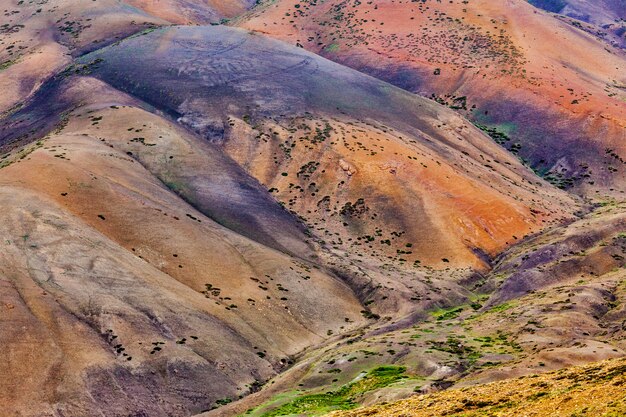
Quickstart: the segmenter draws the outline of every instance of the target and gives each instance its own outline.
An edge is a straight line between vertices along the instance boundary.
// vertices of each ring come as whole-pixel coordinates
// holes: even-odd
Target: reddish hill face
[[[271,191],[287,207],[296,211],[315,230],[330,229],[324,238],[347,250],[358,243],[366,253],[372,252],[384,258],[394,255],[410,264],[423,262],[433,266],[481,266],[476,251],[490,254],[565,214],[556,206],[533,200],[533,195],[552,192],[485,135],[452,112],[432,102],[290,46],[240,30],[217,28],[159,30],[121,43],[81,58],[81,63],[100,62],[91,69],[93,75],[164,110],[177,115],[179,121],[216,144],[224,144],[226,151]],[[142,73],[139,65],[151,68]]]
[[[0,296],[13,325],[0,329],[7,357],[0,372],[13,378],[36,375],[20,386],[2,385],[0,405],[12,411],[63,409],[72,415],[89,415],[89,408],[105,414],[146,411],[151,415],[186,416],[253,392],[259,385],[288,368],[297,353],[359,327],[426,315],[425,311],[473,297],[463,283],[474,270],[486,271],[486,259],[525,236],[572,217],[578,201],[546,184],[475,127],[448,108],[295,47],[239,29],[220,27],[171,27],[147,32],[84,55],[44,86],[22,108],[3,119],[2,136],[17,147],[1,157],[0,194],[9,204],[1,223],[9,248],[0,255],[3,289]],[[32,361],[33,346],[44,345],[47,355]],[[128,394],[124,401],[115,401],[112,386]],[[40,141],[28,142],[39,131],[49,132]]]
[[[270,4],[251,14],[241,22],[242,26],[286,40],[425,96],[430,97],[459,111],[487,130],[499,142],[526,161],[538,172],[562,188],[575,188],[588,195],[624,189],[626,151],[624,139],[626,123],[626,60],[621,52],[607,48],[603,42],[540,11],[523,1],[496,2],[479,0],[443,2],[428,1],[422,2],[393,1],[371,2],[337,1],[325,2],[286,0]]]
[[[213,0],[194,1],[186,0],[129,0],[124,2],[141,9],[152,15],[166,20],[172,23],[181,24],[203,24],[219,22],[222,19],[226,19],[234,17],[244,12],[255,4],[255,0],[231,0],[227,1]]]

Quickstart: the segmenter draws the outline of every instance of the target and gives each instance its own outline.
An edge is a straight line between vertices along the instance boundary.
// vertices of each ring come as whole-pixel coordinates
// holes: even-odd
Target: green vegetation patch
[[[288,415],[319,415],[334,410],[348,410],[359,406],[355,399],[364,393],[383,388],[408,377],[405,374],[406,368],[398,366],[380,366],[369,371],[366,375],[359,379],[342,386],[337,390],[324,393],[309,394],[303,395],[295,399],[261,415],[263,417],[270,417]]]
[[[488,312],[494,312],[494,313],[507,311],[517,306],[517,302],[506,302],[499,305],[497,305],[488,310]]]
[[[463,306],[459,306],[448,309],[443,309],[435,311],[432,314],[434,318],[438,321],[442,321],[451,320],[456,318],[463,312],[464,308]]]
[[[24,148],[15,154],[14,155],[6,154],[0,157],[0,169],[4,168],[20,160],[22,160],[29,156],[31,153],[43,146],[43,140],[40,140],[33,145],[28,147]]]
[[[511,140],[508,134],[499,130],[495,127],[491,127],[480,124],[475,124],[478,128],[487,134],[498,144],[503,145]]]
[[[14,65],[18,61],[14,60],[11,60],[7,61],[0,63],[0,71],[4,70]]]

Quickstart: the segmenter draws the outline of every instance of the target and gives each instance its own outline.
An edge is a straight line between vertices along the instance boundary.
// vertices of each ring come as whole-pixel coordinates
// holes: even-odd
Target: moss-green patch
[[[485,125],[479,124],[475,124],[478,128],[487,134],[498,144],[503,145],[510,141],[510,136],[506,133],[502,131],[495,127],[490,127]]]
[[[4,70],[10,67],[16,63],[18,61],[14,60],[10,60],[8,61],[7,61],[0,63],[0,71]]]
[[[174,192],[180,194],[184,192],[189,190],[189,187],[183,182],[177,178],[169,177],[165,177],[161,179],[165,186]]]
[[[473,365],[476,361],[482,357],[482,354],[469,344],[456,337],[448,336],[447,341],[430,341],[428,342],[432,349],[448,353],[453,355],[464,361],[467,361],[469,365]]]
[[[447,309],[443,309],[437,310],[431,313],[434,318],[438,321],[442,321],[451,320],[456,318],[463,312],[464,308],[463,306],[458,306],[451,308]]]
[[[346,410],[358,407],[357,398],[367,392],[383,388],[408,377],[405,374],[407,368],[396,366],[381,366],[371,370],[363,377],[342,386],[338,390],[319,393],[301,395],[296,398],[273,409],[260,414],[261,417],[270,417],[288,415],[319,415],[334,410]]]
[[[488,312],[496,313],[506,311],[511,309],[515,307],[517,304],[516,302],[506,302],[499,305],[495,306],[488,310]]]
[[[519,130],[519,126],[515,122],[511,121],[498,122],[482,112],[478,112],[474,117],[474,124],[482,130],[490,130],[499,132],[508,137],[514,136]]]
[[[43,140],[41,140],[30,146],[24,148],[15,154],[14,155],[8,154],[5,155],[0,158],[0,169],[4,168],[20,160],[22,160],[29,156],[31,153],[43,146]]]

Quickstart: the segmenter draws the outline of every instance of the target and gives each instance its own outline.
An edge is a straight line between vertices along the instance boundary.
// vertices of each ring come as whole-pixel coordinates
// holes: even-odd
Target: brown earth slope
[[[3,93],[0,97],[0,112],[12,110],[22,105],[22,101],[33,94],[47,79],[59,72],[72,61],[72,57],[115,41],[147,28],[169,23],[163,20],[145,13],[115,0],[99,0],[95,2],[86,2],[71,0],[26,2],[17,0],[1,0],[0,6],[4,12],[0,32],[0,87]]]
[[[472,294],[469,299],[450,308],[432,309],[418,320],[381,321],[331,341],[317,349],[311,349],[297,357],[298,366],[274,378],[267,388],[232,405],[210,412],[207,416],[218,417],[244,413],[251,417],[266,417],[284,414],[318,415],[332,410],[406,398],[416,392],[425,393],[451,388],[467,387],[624,356],[626,349],[626,285],[626,226],[624,204],[609,203],[588,216],[565,227],[558,227],[523,242],[504,253],[490,273],[465,284]],[[367,383],[366,375],[378,369],[388,367],[401,378]]]
[[[202,24],[215,23],[225,19],[235,17],[243,13],[255,4],[255,0],[231,0],[227,1],[217,0],[204,0],[200,1],[180,0],[128,0],[124,2],[136,7],[152,15],[176,24]]]
[[[406,257],[406,262],[422,261],[429,265],[445,265],[444,257],[457,266],[480,266],[475,249],[490,255],[525,235],[567,215],[558,204],[547,203],[552,198],[569,199],[540,180],[477,129],[443,107],[294,48],[237,30],[217,27],[158,30],[83,57],[80,62],[92,66],[93,75],[176,116],[179,121],[222,148],[315,230],[315,221],[328,220],[335,238],[319,229],[326,236],[345,242],[337,247],[364,246],[370,240],[373,251],[381,254],[414,255]],[[140,74],[137,61],[151,69]],[[178,78],[167,78],[174,70]]]
[[[124,415],[141,412],[151,416],[192,414],[212,407],[217,401],[245,394],[290,363],[289,356],[346,327],[352,327],[362,321],[360,303],[346,284],[312,264],[253,242],[212,221],[167,188],[159,177],[174,179],[179,159],[204,157],[209,164],[210,152],[202,153],[202,144],[169,122],[131,106],[132,100],[116,93],[94,80],[82,79],[76,89],[93,93],[101,101],[81,108],[68,125],[23,150],[4,159],[0,182],[3,205],[3,250],[0,256],[2,291],[2,385],[0,401],[5,412],[23,415]],[[121,124],[112,136],[97,131],[97,106],[113,109],[136,129],[132,134]],[[133,141],[130,136],[149,129],[156,134],[147,141]],[[167,173],[154,168],[162,159],[172,162]],[[168,148],[166,153],[156,156],[147,151],[154,146]],[[237,187],[229,187],[232,197],[237,198]],[[201,177],[203,168],[196,168],[194,174]],[[233,169],[225,165],[223,175]]]

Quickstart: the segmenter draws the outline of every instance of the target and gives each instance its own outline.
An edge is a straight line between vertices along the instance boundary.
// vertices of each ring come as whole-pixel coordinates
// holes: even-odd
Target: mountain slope
[[[592,196],[612,190],[619,194],[624,187],[626,151],[624,147],[626,108],[624,91],[626,58],[621,51],[610,49],[601,41],[534,8],[524,1],[493,2],[480,0],[440,2],[386,1],[371,3],[338,0],[326,2],[282,0],[254,10],[239,21],[238,25],[296,44],[334,60],[445,104],[464,114],[491,134],[495,140],[525,160],[533,169],[556,185]]]
[[[463,264],[476,255],[462,254],[462,244],[489,253],[542,225],[542,219],[560,219],[563,214],[554,206],[532,201],[539,192],[558,195],[476,129],[440,106],[293,48],[236,30],[217,28],[180,28],[156,31],[82,57],[80,63],[98,62],[93,68],[93,75],[177,117],[179,121],[214,143],[221,144],[229,154],[283,200],[287,206],[305,218],[314,205],[330,204],[329,212],[338,211],[348,225],[348,237],[357,238],[356,233],[375,235],[372,225],[368,226],[368,218],[376,217],[385,231],[382,240],[394,229],[404,235],[402,239],[417,246],[416,254],[425,250],[418,238],[419,230],[410,229],[420,215],[423,224],[436,223],[441,231],[446,229],[442,222],[465,223],[468,230],[453,227],[439,243],[433,231],[429,233],[429,245],[442,248],[425,259],[430,265],[445,257],[444,248],[459,242],[450,257],[453,264]],[[438,207],[448,206],[453,218],[437,220],[427,205],[423,214],[408,214],[400,198],[428,198],[425,187],[447,193],[447,199],[421,203]],[[396,186],[375,185],[373,166],[378,166]],[[498,190],[497,183],[506,183],[512,191],[506,194]],[[137,61],[151,68],[139,76]],[[458,232],[465,235],[466,243],[455,236]],[[466,194],[469,190],[482,198],[476,199]],[[128,60],[130,50],[139,60]],[[435,172],[428,175],[428,161]],[[392,188],[402,192],[393,198]],[[449,198],[458,200],[451,206]],[[462,260],[454,259],[457,252]]]
[[[5,158],[0,178],[3,207],[4,250],[0,256],[3,286],[3,320],[10,325],[2,327],[4,381],[0,400],[4,411],[26,415],[118,415],[143,412],[152,415],[187,415],[211,408],[219,400],[241,396],[289,364],[291,355],[345,327],[352,327],[363,320],[359,311],[363,308],[349,288],[335,277],[298,258],[291,257],[251,241],[213,222],[169,190],[149,169],[156,157],[145,149],[163,146],[174,158],[173,165],[196,153],[209,159],[211,152],[201,152],[203,144],[166,121],[130,105],[134,102],[94,80],[82,79],[76,89],[93,94],[94,102],[84,104],[70,123],[23,151]],[[159,132],[147,142],[133,141],[129,131],[123,136],[97,132],[97,109],[117,107],[123,118],[139,130]],[[230,194],[236,197],[236,187],[229,187]],[[175,168],[162,175],[176,175]],[[25,382],[15,385],[15,378]]]
[[[528,2],[535,6],[551,12],[565,15],[600,25],[614,23],[620,20],[626,19],[626,3],[622,0],[603,0],[592,2],[585,0],[531,0]]]
[[[293,363],[292,356],[329,338],[364,325],[422,313],[424,309],[461,301],[471,295],[460,280],[477,268],[484,270],[491,256],[521,237],[570,218],[578,202],[540,180],[482,133],[448,109],[300,50],[238,30],[220,27],[157,29],[87,54],[41,87],[23,106],[3,119],[0,185],[7,205],[2,224],[8,246],[1,259],[5,284],[3,307],[13,325],[4,327],[6,381],[32,374],[27,383],[5,387],[1,401],[6,409],[28,415],[62,412],[72,415],[120,414],[144,411],[151,415],[187,415],[200,412],[251,392]],[[52,353],[32,361],[33,347],[44,345]],[[270,196],[275,195],[292,213],[283,209]],[[119,401],[115,392],[124,392],[126,400]],[[154,388],[146,392],[146,379]]]
[[[190,415],[270,417],[281,414],[316,414],[455,387],[465,387],[624,355],[626,226],[623,201],[623,56],[599,40],[522,1],[407,2],[279,1],[261,4],[233,23],[258,30],[206,24],[235,17],[255,5],[249,1],[106,0],[95,3],[64,0],[52,3],[5,2],[7,24],[1,27],[0,82],[7,90],[0,102],[0,229],[4,235],[0,255],[0,406],[4,413],[29,416],[186,416]],[[347,64],[384,79],[374,78],[340,64]],[[332,58],[327,60],[298,45]]]
[[[452,388],[481,391],[480,385],[624,356],[626,350],[624,321],[626,317],[626,224],[623,203],[610,203],[576,222],[544,232],[517,245],[502,254],[492,271],[465,284],[472,294],[466,301],[447,308],[431,309],[417,320],[383,321],[331,341],[317,349],[311,349],[297,357],[298,366],[275,377],[267,388],[231,405],[207,413],[206,417],[216,417],[245,414],[251,417],[267,417],[286,414],[319,415],[329,411],[398,400],[420,393],[429,393]],[[378,380],[372,375],[384,368],[391,378]]]
[[[0,32],[0,41],[3,46],[0,49],[0,83],[3,93],[0,99],[0,112],[15,110],[49,78],[58,73],[71,62],[72,57],[115,41],[147,28],[169,23],[116,0],[104,0],[90,3],[73,0],[27,2],[16,0],[3,0],[4,19]]]

